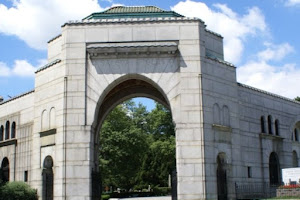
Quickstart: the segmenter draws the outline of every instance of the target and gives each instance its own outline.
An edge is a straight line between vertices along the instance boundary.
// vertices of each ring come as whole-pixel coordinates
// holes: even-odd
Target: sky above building
[[[175,0],[61,0],[0,0],[0,95],[6,99],[24,92],[34,89],[34,72],[47,63],[47,41],[59,34],[61,30],[61,25],[70,20],[79,20],[94,12],[102,11],[112,6],[120,5],[131,6],[154,5],[166,10],[173,10],[187,17],[196,17],[202,19],[209,29],[223,35],[225,60],[234,64],[237,68],[237,81],[264,90],[291,98],[300,97],[300,39],[299,35],[300,29],[299,23],[300,15],[300,0],[208,0],[204,1],[192,0],[179,1]]]

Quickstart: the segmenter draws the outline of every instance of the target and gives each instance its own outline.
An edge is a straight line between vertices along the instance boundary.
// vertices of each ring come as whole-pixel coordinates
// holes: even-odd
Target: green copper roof
[[[116,6],[118,7],[113,7],[106,10],[102,12],[94,13],[84,18],[83,20],[96,19],[102,19],[123,18],[145,18],[150,17],[148,18],[159,17],[183,17],[183,16],[173,11],[166,11],[159,8],[155,6],[138,6],[130,7],[120,6]]]

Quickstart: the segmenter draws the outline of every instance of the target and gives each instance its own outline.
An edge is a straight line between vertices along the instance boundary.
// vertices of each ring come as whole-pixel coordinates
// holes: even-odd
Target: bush
[[[0,200],[36,200],[38,199],[37,194],[37,190],[30,188],[30,186],[23,182],[9,182],[4,185],[0,187]]]
[[[171,188],[169,187],[155,187],[154,186],[153,191],[156,197],[157,196],[166,196],[171,194]]]
[[[110,195],[108,194],[102,194],[101,199],[104,200],[108,200],[110,197]]]

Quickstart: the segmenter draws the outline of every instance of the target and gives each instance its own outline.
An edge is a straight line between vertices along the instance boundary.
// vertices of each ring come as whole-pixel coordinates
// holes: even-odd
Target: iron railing
[[[276,197],[276,189],[277,189],[279,185],[271,185],[268,183],[235,183],[236,199],[262,199],[267,198]]]

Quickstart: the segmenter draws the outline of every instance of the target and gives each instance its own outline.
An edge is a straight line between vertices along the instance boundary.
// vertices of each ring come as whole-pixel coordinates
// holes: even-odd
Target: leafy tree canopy
[[[102,126],[100,133],[100,157],[99,155],[101,177],[103,186],[110,186],[123,188],[128,190],[132,188],[147,188],[148,185],[155,186],[168,186],[168,177],[175,168],[175,134],[170,111],[160,104],[156,103],[156,108],[149,112],[144,105],[140,104],[136,105],[131,99],[115,107],[107,117]]]

